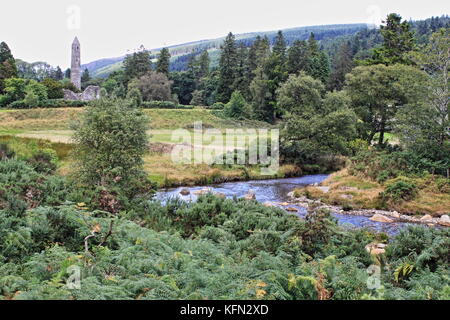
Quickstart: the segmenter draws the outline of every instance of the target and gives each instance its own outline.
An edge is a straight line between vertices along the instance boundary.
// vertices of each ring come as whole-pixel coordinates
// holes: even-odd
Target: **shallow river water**
[[[187,187],[191,191],[191,195],[183,196],[179,193],[183,187],[161,190],[157,193],[156,198],[163,202],[170,198],[177,197],[186,201],[196,201],[197,196],[193,194],[194,191],[203,189],[207,187],[212,188],[214,192],[219,192],[225,194],[227,198],[239,197],[244,197],[249,191],[253,191],[256,195],[256,200],[263,203],[268,201],[275,203],[285,202],[290,200],[287,194],[296,188],[318,183],[320,183],[328,177],[328,175],[309,175],[304,177],[266,180],[258,180],[238,182],[232,182],[207,186],[195,187]],[[379,232],[384,232],[392,235],[397,234],[399,230],[408,225],[405,223],[382,223],[369,220],[369,217],[336,213],[332,214],[338,219],[339,223],[350,228],[362,228],[366,227]],[[307,214],[306,209],[289,203],[289,207],[295,207],[299,211],[296,213],[291,213],[303,217]],[[277,206],[283,207],[281,204]]]

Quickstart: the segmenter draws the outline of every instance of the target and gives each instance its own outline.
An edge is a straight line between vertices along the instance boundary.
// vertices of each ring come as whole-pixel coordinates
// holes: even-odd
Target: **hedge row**
[[[32,105],[28,104],[23,100],[16,101],[8,105],[7,109],[23,109],[44,108],[55,108],[84,107],[89,103],[85,101],[75,101],[60,99],[47,99],[49,100],[44,100]]]
[[[142,102],[141,107],[147,109],[193,109],[194,107],[195,106],[177,104],[171,101],[144,101],[146,102]]]

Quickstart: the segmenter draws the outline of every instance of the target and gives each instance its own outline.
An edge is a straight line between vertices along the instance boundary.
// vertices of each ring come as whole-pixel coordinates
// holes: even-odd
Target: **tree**
[[[152,70],[151,65],[152,65],[150,53],[144,46],[141,46],[138,51],[131,54],[127,55],[123,63],[124,67],[124,85],[127,85],[130,80],[134,78],[138,78],[146,74]]]
[[[64,77],[64,75],[60,67],[58,65],[54,73],[53,79],[57,80],[58,81],[63,79]]]
[[[28,83],[25,88],[25,95],[24,102],[29,106],[35,106],[37,105],[48,98],[46,86],[34,80],[29,80]]]
[[[64,95],[63,88],[60,82],[50,78],[47,78],[42,81],[42,84],[46,87],[48,98],[49,99],[60,99],[64,98]]]
[[[69,68],[67,69],[66,70],[64,74],[64,78],[69,79],[71,78],[71,69]]]
[[[143,101],[170,101],[172,97],[171,94],[171,86],[172,82],[169,80],[165,74],[151,71],[137,79],[132,80],[127,87],[129,91],[136,87],[141,93]]]
[[[217,90],[217,100],[224,103],[228,102],[234,89],[234,85],[236,80],[237,74],[237,48],[235,38],[235,36],[230,32],[224,41],[223,45],[221,47],[221,53],[219,65],[219,69],[220,75],[219,82]]]
[[[275,118],[275,111],[272,102],[274,97],[271,92],[271,89],[268,77],[261,66],[255,70],[255,76],[250,85],[250,91],[252,99],[251,103],[252,109],[252,113],[255,118],[259,120],[272,122]]]
[[[191,105],[196,106],[201,106],[205,105],[205,95],[203,90],[195,90],[192,94],[192,99],[190,102]]]
[[[267,76],[270,95],[273,98],[268,102],[270,107],[273,111],[273,118],[267,120],[271,122],[274,122],[277,115],[281,115],[283,110],[277,109],[276,92],[281,84],[287,80],[288,74],[286,68],[286,43],[284,39],[283,33],[279,31],[275,40],[275,44],[271,53],[269,57],[263,63],[264,72]]]
[[[306,65],[304,71],[309,75],[316,79],[318,79],[325,83],[327,82],[330,73],[330,69],[328,55],[324,52],[319,49],[318,44],[313,33],[311,33],[309,40],[308,38],[307,47]]]
[[[192,97],[192,93],[196,90],[196,82],[193,76],[190,72],[183,71],[181,72],[170,72],[170,79],[172,82],[172,92],[177,95],[180,103],[184,105],[189,105],[191,101]]]
[[[169,50],[166,48],[164,48],[160,51],[156,65],[156,70],[157,72],[165,74],[167,76],[169,75],[169,71],[170,63],[171,56]]]
[[[248,119],[250,116],[250,108],[246,101],[245,100],[244,96],[238,91],[234,91],[229,102],[226,105],[224,110],[224,114],[228,117],[238,119]]]
[[[15,61],[13,56],[8,46],[5,42],[1,42],[0,45],[0,94],[4,93],[5,84],[5,80],[9,78],[13,78],[17,77],[17,69]]]
[[[408,85],[401,82],[400,78],[406,74],[417,74],[418,70],[414,68],[403,65],[395,65],[391,66],[379,65],[361,66],[355,68],[351,73],[347,74],[344,88],[350,97],[352,106],[361,121],[358,126],[360,136],[368,142],[371,143],[375,135],[379,134],[378,142],[379,146],[384,144],[384,134],[391,131],[393,122],[398,109],[402,106],[415,99],[417,93],[412,90],[408,90]]]
[[[283,31],[278,31],[273,48],[273,54],[277,55],[280,61],[280,64],[284,65],[286,61],[286,52],[287,48],[286,41],[282,32]]]
[[[334,68],[330,76],[329,86],[331,90],[342,90],[345,80],[345,75],[351,71],[354,67],[353,56],[352,50],[348,41],[344,41],[340,46],[334,60],[333,64]]]
[[[146,132],[149,127],[149,119],[141,109],[131,106],[129,100],[107,99],[103,98],[92,102],[82,115],[80,121],[76,124],[73,138],[75,142],[74,156],[75,164],[74,177],[87,188],[94,188],[99,187],[101,194],[107,193],[121,193],[131,197],[135,195],[137,191],[143,189],[143,181],[146,181],[146,174],[143,170],[143,157],[148,149],[148,137]]]
[[[285,158],[300,164],[318,163],[319,158],[330,155],[346,154],[348,142],[354,139],[355,131],[356,115],[348,106],[349,100],[345,93],[339,92],[330,93],[323,97],[325,88],[322,82],[302,72],[298,75],[291,75],[278,91],[278,105],[286,111],[281,137],[281,143],[282,153]]]
[[[203,50],[199,58],[199,75],[198,75],[200,79],[208,76],[210,67],[210,59],[209,54],[207,50]]]
[[[82,88],[84,89],[87,85],[88,83],[91,79],[90,74],[88,69],[86,68],[83,72],[81,78]]]
[[[408,148],[425,157],[435,161],[446,159],[450,166],[450,145],[449,141],[450,137],[450,113],[449,106],[450,92],[449,88],[450,84],[449,78],[450,62],[450,32],[448,28],[432,34],[429,43],[418,52],[411,54],[411,58],[423,71],[426,79],[421,79],[420,75],[413,77],[403,77],[402,82],[411,90],[420,93],[417,98],[412,101],[406,106],[399,111],[397,115],[398,121],[397,131],[403,144]]]
[[[287,69],[290,74],[297,74],[301,71],[305,71],[308,60],[308,47],[306,41],[295,40],[293,44],[288,50]]]
[[[136,88],[132,88],[132,89],[128,91],[127,95],[127,99],[129,99],[134,107],[140,107],[142,103],[142,96],[140,91]]]
[[[402,22],[402,17],[396,13],[392,13],[387,16],[387,20],[382,22],[385,24],[380,27],[380,31],[383,37],[383,45],[379,48],[374,49],[372,57],[363,63],[368,65],[379,64],[392,65],[397,63],[404,64],[411,64],[411,61],[406,54],[415,48],[415,44],[414,33],[411,29],[410,23],[406,20]]]
[[[237,53],[237,58],[236,79],[234,85],[233,85],[235,89],[241,92],[245,97],[249,97],[249,87],[251,80],[254,76],[250,76],[250,72],[247,61],[248,57],[248,50],[242,42],[239,46]]]
[[[23,100],[25,97],[25,89],[29,81],[21,78],[9,78],[5,80],[4,96],[0,101],[0,102],[3,106],[13,102]]]

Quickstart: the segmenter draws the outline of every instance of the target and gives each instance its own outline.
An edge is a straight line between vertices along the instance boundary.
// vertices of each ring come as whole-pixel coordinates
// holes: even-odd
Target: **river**
[[[303,187],[324,181],[329,175],[320,174],[318,175],[311,175],[295,178],[291,178],[264,180],[257,180],[238,182],[232,182],[206,186],[217,192],[224,194],[228,198],[239,197],[244,197],[249,191],[253,191],[256,195],[256,200],[262,203],[269,202],[277,204],[278,207],[284,207],[278,203],[286,202],[290,200],[287,194],[296,188]],[[398,233],[400,229],[408,225],[407,223],[384,223],[371,221],[368,216],[349,215],[333,212],[333,216],[337,219],[340,224],[350,228],[368,228],[374,231],[380,232],[384,232],[390,235],[394,235]],[[179,193],[183,187],[160,190],[156,195],[157,200],[164,202],[170,198],[177,197],[186,201],[196,201],[197,197],[194,192],[205,188],[205,185],[200,187],[187,187],[191,191],[190,195],[184,196]],[[305,208],[290,203],[288,207],[293,207],[297,209],[298,213],[289,213],[298,215],[300,217],[304,217],[307,212]]]

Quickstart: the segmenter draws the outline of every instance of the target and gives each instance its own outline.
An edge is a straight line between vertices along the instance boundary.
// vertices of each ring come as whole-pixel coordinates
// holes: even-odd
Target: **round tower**
[[[76,36],[72,44],[71,66],[71,82],[79,89],[81,89],[81,52],[80,43],[77,37]]]

